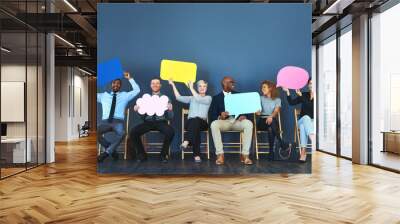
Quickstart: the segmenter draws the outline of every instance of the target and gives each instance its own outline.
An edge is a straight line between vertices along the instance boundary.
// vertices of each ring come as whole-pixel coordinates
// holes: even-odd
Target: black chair
[[[81,127],[78,123],[78,128],[79,138],[84,137],[85,137],[89,136],[89,132],[90,126],[89,121],[85,121],[85,122]]]

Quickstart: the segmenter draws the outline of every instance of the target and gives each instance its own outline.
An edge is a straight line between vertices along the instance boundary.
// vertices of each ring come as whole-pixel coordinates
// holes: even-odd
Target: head
[[[198,82],[197,80],[196,86],[197,84],[197,89],[199,94],[206,94],[207,90],[208,84],[207,82],[203,80],[199,80]]]
[[[309,79],[308,82],[308,88],[311,93],[313,90],[313,84],[312,79]]]
[[[121,88],[121,85],[122,83],[120,79],[116,79],[112,81],[112,83],[111,88],[113,92],[119,92]]]
[[[221,85],[224,91],[226,92],[230,92],[234,89],[235,85],[234,87],[235,82],[232,77],[228,76],[226,76],[222,79],[221,84]]]
[[[154,78],[151,80],[150,87],[152,91],[153,92],[157,93],[158,91],[159,93],[162,85],[161,84],[161,80],[158,78]]]
[[[261,84],[260,88],[263,96],[269,96],[269,94],[271,98],[274,99],[277,97],[278,97],[278,92],[276,86],[277,85],[273,82],[268,80],[264,80]]]

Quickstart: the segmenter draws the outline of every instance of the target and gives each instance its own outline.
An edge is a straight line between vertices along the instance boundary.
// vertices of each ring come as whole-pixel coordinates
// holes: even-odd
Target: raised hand
[[[296,93],[298,96],[302,96],[302,94],[300,90],[298,89],[297,88]]]
[[[134,111],[137,112],[139,110],[139,106],[137,105],[134,106]]]
[[[168,82],[170,85],[174,85],[174,83],[171,78],[170,80],[169,78]]]
[[[132,78],[129,72],[124,72],[124,77],[127,79],[131,79]]]

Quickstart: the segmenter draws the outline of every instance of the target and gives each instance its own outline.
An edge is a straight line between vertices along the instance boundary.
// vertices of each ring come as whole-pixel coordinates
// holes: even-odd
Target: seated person
[[[274,141],[278,131],[278,123],[277,119],[280,111],[281,105],[281,100],[278,96],[278,92],[274,83],[266,80],[261,83],[261,93],[262,91],[261,100],[261,104],[262,108],[261,112],[257,112],[256,114],[261,116],[257,122],[257,129],[261,131],[267,131],[269,141],[269,152],[268,159],[273,160],[274,156],[273,151]]]
[[[314,138],[315,138],[314,131],[313,115],[314,109],[314,94],[312,86],[312,81],[310,78],[308,82],[308,87],[309,91],[303,92],[296,90],[297,97],[293,99],[291,98],[289,89],[283,88],[287,95],[287,99],[290,105],[294,105],[301,104],[301,110],[298,122],[298,124],[300,131],[300,161],[305,162],[307,155],[306,148],[309,138],[313,144]]]
[[[169,81],[169,84],[173,87],[174,94],[177,100],[183,103],[189,104],[188,119],[186,123],[186,130],[188,131],[181,146],[182,148],[186,149],[190,144],[193,148],[193,154],[195,162],[201,162],[200,152],[201,136],[201,131],[205,131],[208,129],[208,125],[207,120],[208,112],[212,99],[210,95],[206,95],[208,83],[200,79],[197,83],[197,87],[198,93],[194,90],[192,81],[188,83],[189,88],[193,96],[181,96],[175,85],[173,81]]]
[[[249,165],[253,164],[252,160],[249,158],[249,154],[252,141],[253,123],[244,115],[240,115],[237,120],[227,112],[225,110],[224,97],[229,94],[234,94],[238,92],[233,91],[234,87],[234,81],[231,77],[227,76],[222,79],[221,83],[223,91],[217,95],[213,96],[211,105],[210,109],[211,127],[212,135],[216,151],[217,158],[216,163],[218,165],[224,164],[224,153],[222,139],[221,135],[221,131],[239,131],[244,133],[243,138],[243,144],[242,151],[241,160],[244,164]]]
[[[124,72],[124,77],[130,81],[128,82],[132,85],[132,90],[128,92],[120,92],[121,84],[121,79],[116,79],[112,81],[112,91],[110,92],[97,93],[97,102],[102,104],[102,120],[97,127],[97,131],[98,141],[106,150],[97,157],[98,162],[103,162],[110,154],[114,159],[118,159],[118,154],[117,156],[116,150],[125,135],[124,126],[125,113],[125,109],[128,103],[140,92],[140,88],[128,72]],[[117,135],[113,142],[109,142],[105,139],[103,135],[109,132],[113,132]]]
[[[144,150],[143,144],[141,140],[141,136],[146,133],[152,131],[157,131],[161,132],[164,136],[163,144],[160,156],[162,162],[168,162],[168,153],[170,145],[174,136],[174,130],[171,125],[168,124],[168,120],[171,120],[173,117],[173,111],[172,104],[168,102],[168,108],[162,116],[157,116],[155,113],[152,117],[146,114],[141,116],[144,122],[136,126],[131,130],[130,134],[130,138],[136,151],[138,160],[142,162],[143,161],[147,160],[147,156]],[[152,95],[156,95],[161,96],[164,95],[160,92],[161,88],[161,80],[158,78],[153,78],[150,85],[152,91]],[[136,105],[134,107],[134,111],[138,111],[140,106]],[[131,151],[135,152],[135,150]]]

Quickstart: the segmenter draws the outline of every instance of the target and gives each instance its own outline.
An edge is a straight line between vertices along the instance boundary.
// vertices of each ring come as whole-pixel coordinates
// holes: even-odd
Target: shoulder
[[[217,94],[212,97],[214,99],[221,98],[219,97],[223,96],[223,93],[221,92]]]

